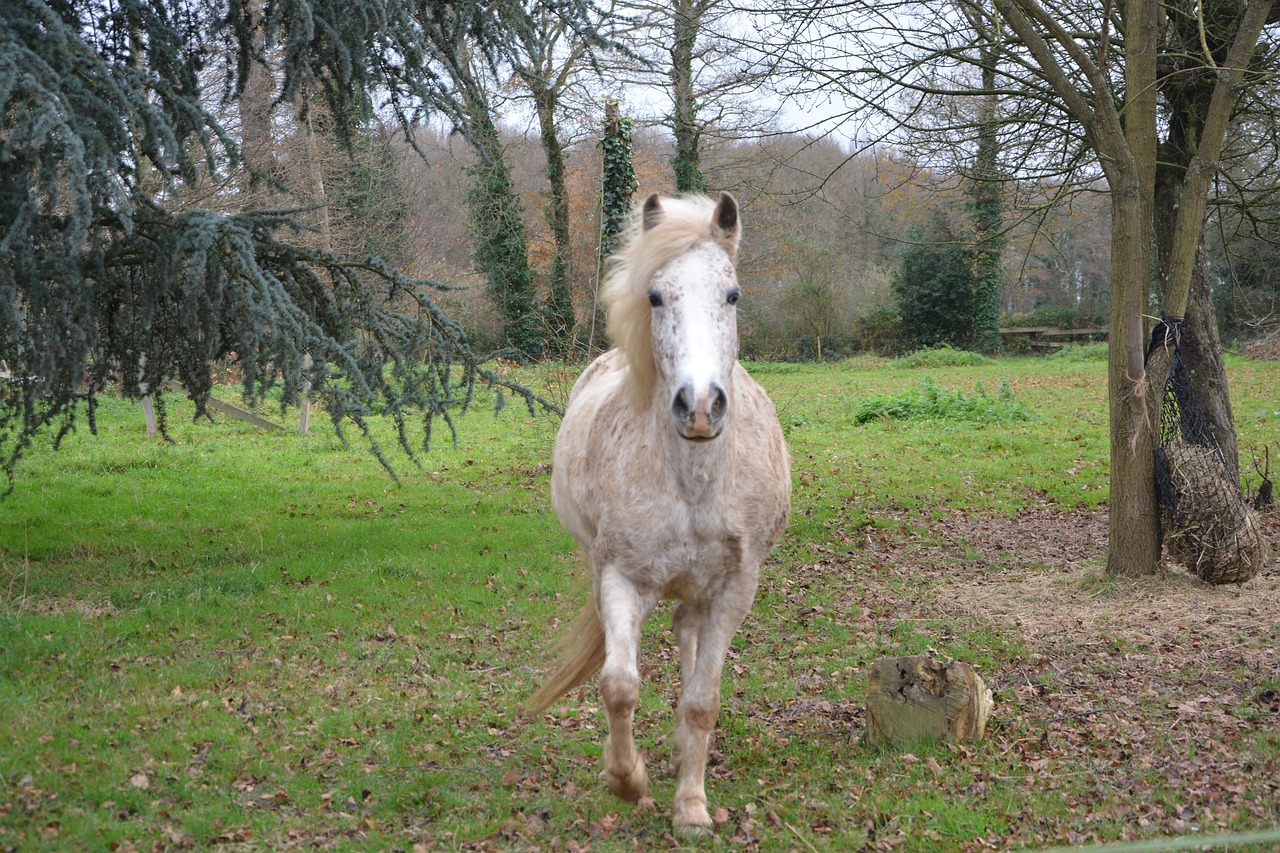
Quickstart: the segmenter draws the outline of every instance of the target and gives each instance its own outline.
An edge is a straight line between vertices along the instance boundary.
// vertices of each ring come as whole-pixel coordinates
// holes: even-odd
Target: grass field
[[[172,443],[147,440],[136,404],[104,399],[96,437],[81,429],[57,453],[42,445],[22,465],[16,490],[0,507],[0,850],[368,849],[623,850],[684,846],[669,834],[671,708],[678,688],[666,609],[647,628],[637,737],[649,756],[655,807],[612,800],[598,778],[604,719],[591,685],[532,720],[520,706],[551,661],[555,624],[577,610],[576,555],[550,510],[548,464],[557,421],[509,405],[496,419],[483,399],[462,421],[459,445],[438,444],[417,463],[392,453],[402,484],[396,485],[358,441],[343,449],[322,420],[307,438],[226,421],[192,423],[190,406],[171,400]],[[1209,588],[1179,570],[1134,584],[1105,577],[1106,427],[1104,363],[1066,358],[910,368],[871,358],[829,365],[749,364],[775,400],[793,456],[793,521],[764,574],[756,606],[731,650],[708,789],[719,827],[704,844],[767,850],[984,849],[1245,832],[1280,828],[1280,572],[1275,563],[1243,588]],[[926,652],[971,662],[993,688],[997,707],[984,742],[882,752],[861,743],[866,665],[878,656]],[[1242,451],[1280,443],[1280,364],[1232,359],[1229,369]],[[867,400],[922,393],[922,388],[1018,404],[1030,418],[858,420]],[[528,376],[563,397],[565,376],[549,369]]]

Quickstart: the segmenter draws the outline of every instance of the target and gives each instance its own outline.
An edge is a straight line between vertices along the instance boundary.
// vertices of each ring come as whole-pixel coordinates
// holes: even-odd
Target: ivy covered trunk
[[[602,225],[601,256],[606,257],[611,254],[627,221],[637,184],[632,158],[632,120],[621,116],[617,100],[606,101],[604,130],[600,143],[602,154]]]
[[[481,159],[469,170],[472,181],[467,197],[476,244],[473,257],[477,268],[486,278],[489,292],[502,318],[504,344],[516,350],[522,357],[532,359],[541,356],[544,346],[544,326],[536,304],[533,273],[528,263],[527,242],[519,199],[515,192],[503,155],[500,139],[488,112],[478,110],[472,119],[469,133]]]
[[[700,167],[700,134],[697,125],[697,106],[694,93],[693,58],[703,9],[698,0],[675,0],[673,8],[673,45],[671,49],[672,66],[670,70],[673,104],[672,129],[675,140],[675,153],[672,160],[676,192],[706,192],[707,185]]]
[[[617,100],[607,100],[605,106],[605,117],[602,136],[599,143],[602,159],[601,209],[600,241],[597,269],[597,286],[603,275],[605,261],[615,248],[628,221],[637,184],[632,157],[632,120],[621,117]],[[598,298],[593,304],[591,328],[587,344],[589,353],[595,346],[595,329],[604,327],[604,319],[599,309]]]
[[[1003,191],[999,170],[998,103],[996,90],[995,48],[984,44],[982,76],[984,94],[979,100],[978,144],[972,191],[973,203],[975,277],[975,347],[981,352],[992,354],[1003,351],[999,327],[1003,277],[1002,259],[1005,245]]]
[[[547,349],[558,355],[567,355],[572,348],[576,321],[571,287],[572,277],[572,250],[570,242],[570,216],[564,151],[556,125],[556,100],[553,91],[543,83],[533,80],[530,85],[538,114],[542,146],[547,160],[546,173],[550,189],[547,216],[554,242],[554,247],[548,303],[546,309]]]

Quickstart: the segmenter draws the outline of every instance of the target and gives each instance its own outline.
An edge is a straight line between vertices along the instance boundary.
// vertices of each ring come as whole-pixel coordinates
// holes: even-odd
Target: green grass
[[[190,405],[171,401],[172,443],[146,440],[137,406],[107,398],[96,437],[81,429],[56,453],[43,442],[24,463],[0,515],[0,849],[287,848],[385,849],[542,848],[640,849],[669,846],[669,744],[676,669],[666,608],[649,625],[642,654],[647,675],[637,719],[638,738],[650,757],[656,810],[613,801],[598,779],[604,722],[593,687],[556,705],[545,718],[529,719],[519,707],[552,659],[553,622],[569,618],[578,604],[574,547],[550,510],[548,465],[557,422],[511,405],[496,419],[482,399],[462,420],[459,445],[440,442],[417,463],[392,455],[402,482],[396,486],[357,439],[346,449],[320,423],[310,436],[261,431],[234,421],[192,422]],[[898,752],[869,749],[857,739],[865,666],[880,655],[928,651],[968,661],[996,682],[998,702],[1018,704],[1011,673],[1030,667],[1037,650],[989,623],[905,614],[900,603],[947,595],[937,575],[873,561],[866,537],[916,544],[934,542],[933,522],[951,512],[1011,515],[1029,506],[1093,509],[1106,499],[1105,375],[1099,364],[1008,359],[934,371],[936,386],[972,398],[999,384],[1034,420],[856,420],[865,400],[914,393],[918,382],[880,360],[806,366],[747,365],[772,394],[788,436],[794,475],[793,522],[763,571],[760,595],[729,656],[710,798],[731,817],[716,835],[727,844],[737,833],[764,849],[850,849],[875,839],[901,838],[907,849],[949,850],[984,838],[1036,844],[1079,829],[1109,840],[1134,834],[1122,818],[1086,822],[1079,804],[1101,795],[1076,775],[1027,786],[1023,750],[1048,730],[1033,719],[1004,718],[982,744]],[[1280,427],[1274,396],[1280,365],[1231,362],[1242,448],[1276,440]],[[999,572],[972,542],[956,559],[955,570]],[[1259,734],[1254,742],[1259,762],[1280,763],[1275,735]],[[573,370],[530,372],[562,397]],[[1088,719],[1057,724],[1052,737],[1082,737]],[[1157,774],[1156,798],[1177,799],[1182,789]],[[1271,707],[1257,699],[1249,711],[1265,721]],[[1229,828],[1258,828],[1241,816]]]
[[[1108,345],[1104,342],[1087,344],[1067,345],[1050,354],[1047,358],[1054,361],[1075,363],[1090,362],[1101,362],[1105,363],[1108,357]]]

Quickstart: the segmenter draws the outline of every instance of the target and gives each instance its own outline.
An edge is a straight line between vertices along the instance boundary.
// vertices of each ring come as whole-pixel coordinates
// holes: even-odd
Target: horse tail
[[[605,657],[605,640],[604,631],[597,614],[594,597],[583,608],[564,636],[562,650],[555,670],[527,702],[527,706],[535,713],[542,713],[558,699],[587,680],[602,667]]]

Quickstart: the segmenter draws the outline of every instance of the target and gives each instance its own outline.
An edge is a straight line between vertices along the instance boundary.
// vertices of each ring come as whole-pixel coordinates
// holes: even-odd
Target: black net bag
[[[1155,476],[1161,511],[1164,542],[1168,555],[1211,584],[1242,583],[1254,577],[1265,562],[1266,552],[1262,530],[1254,510],[1248,504],[1238,482],[1230,474],[1211,423],[1195,393],[1180,352],[1185,332],[1183,320],[1165,320],[1156,325],[1147,354],[1148,367],[1164,359],[1152,359],[1157,353],[1169,358],[1169,370],[1162,397],[1160,421],[1155,448]]]

